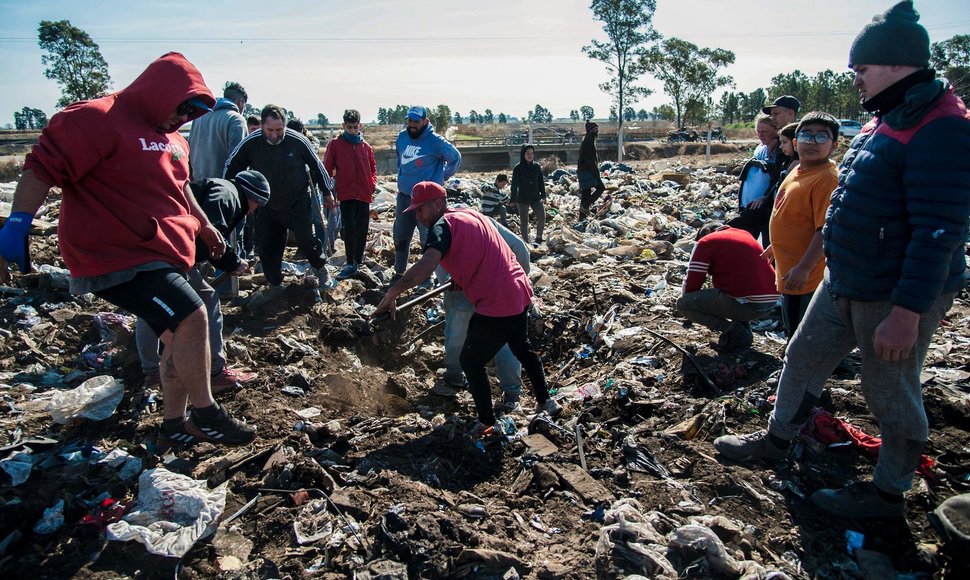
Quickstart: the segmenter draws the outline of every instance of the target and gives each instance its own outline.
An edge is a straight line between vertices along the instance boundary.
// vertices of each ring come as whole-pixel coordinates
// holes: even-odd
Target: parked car
[[[847,119],[841,119],[839,132],[840,136],[848,137],[850,138],[854,137],[860,133],[863,125],[858,121]]]

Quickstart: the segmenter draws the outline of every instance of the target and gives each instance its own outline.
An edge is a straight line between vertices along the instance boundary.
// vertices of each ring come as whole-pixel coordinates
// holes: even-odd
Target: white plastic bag
[[[226,487],[225,483],[212,490],[208,489],[205,481],[197,480],[160,468],[144,471],[139,478],[139,495],[131,511],[122,520],[107,526],[107,539],[124,541],[135,540],[144,544],[150,553],[170,557],[181,557],[190,550],[196,541],[215,532],[218,520],[225,509]]]
[[[55,394],[48,404],[46,409],[51,415],[54,421],[59,424],[65,424],[75,418],[85,418],[97,421],[106,419],[112,415],[123,397],[124,389],[122,381],[106,375],[100,375],[87,380],[75,389]]]

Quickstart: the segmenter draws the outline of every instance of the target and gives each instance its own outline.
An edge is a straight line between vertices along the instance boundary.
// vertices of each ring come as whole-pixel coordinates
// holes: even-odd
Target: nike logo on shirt
[[[406,165],[424,156],[419,154],[422,147],[413,145],[408,145],[402,153],[401,156],[401,165]]]

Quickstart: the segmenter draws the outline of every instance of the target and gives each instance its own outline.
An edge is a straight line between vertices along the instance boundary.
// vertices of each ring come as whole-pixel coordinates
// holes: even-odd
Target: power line
[[[123,43],[141,44],[162,43],[214,44],[279,43],[406,43],[427,42],[436,43],[447,42],[451,43],[460,42],[495,41],[512,42],[563,41],[563,37],[548,37],[532,36],[524,38],[520,36],[507,37],[501,36],[424,37],[247,37],[243,38],[157,37],[98,37],[98,44]],[[845,31],[779,31],[759,34],[735,33],[690,34],[691,38],[731,38],[764,39],[810,37],[828,37],[855,36],[859,30]],[[930,31],[964,27],[970,25],[970,19],[934,26],[925,26]],[[16,43],[21,42],[38,42],[36,37],[11,37],[0,37],[0,42]]]

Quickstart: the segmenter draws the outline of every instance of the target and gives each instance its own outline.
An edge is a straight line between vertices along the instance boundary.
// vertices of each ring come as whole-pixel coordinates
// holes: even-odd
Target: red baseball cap
[[[444,199],[448,196],[446,190],[440,185],[431,181],[423,181],[415,185],[412,190],[412,202],[405,210],[405,212],[413,211],[423,204],[436,199]]]

